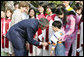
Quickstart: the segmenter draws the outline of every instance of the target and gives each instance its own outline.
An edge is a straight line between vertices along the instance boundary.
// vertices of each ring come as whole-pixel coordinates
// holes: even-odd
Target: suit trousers
[[[16,56],[27,56],[28,52],[27,54],[26,46],[26,42],[24,38],[22,38],[22,37],[18,32],[13,29],[14,30],[9,30],[11,31],[6,34],[11,36],[7,38],[9,39],[8,40],[12,42],[10,43],[12,43],[15,55]]]

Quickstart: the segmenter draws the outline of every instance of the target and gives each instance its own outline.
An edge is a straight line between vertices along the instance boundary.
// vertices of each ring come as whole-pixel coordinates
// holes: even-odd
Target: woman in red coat
[[[46,4],[43,2],[41,2],[40,4],[39,2],[38,9],[39,14],[37,16],[36,14],[36,19],[40,20],[38,19],[42,18],[46,18],[47,13],[46,15],[45,13],[46,9],[44,8],[46,8]],[[39,28],[37,32],[37,35],[38,39],[36,40],[41,41],[45,41],[43,39],[45,38],[44,34],[45,36],[45,30],[41,30],[41,28]],[[42,56],[43,54],[42,55],[43,47],[44,46],[38,46],[37,52],[38,51],[39,51],[37,55]]]
[[[53,3],[49,3],[47,6],[46,10],[48,15],[46,15],[46,20],[47,18],[49,22],[49,26],[46,30],[46,39],[45,39],[47,43],[49,40],[49,39],[53,33],[52,26],[52,21],[53,23],[55,16],[56,18],[56,14],[54,14],[56,9],[54,4]],[[49,48],[47,45],[46,49],[48,50]]]
[[[37,19],[43,18],[47,18],[46,17],[47,14],[45,14],[46,8],[46,4],[42,2],[40,4],[39,2],[38,9],[38,13],[40,14],[37,15]]]
[[[5,33],[5,37],[10,27],[11,19],[12,19],[12,15],[13,11],[12,12],[11,8],[7,8],[6,13],[6,20]],[[11,53],[9,48],[10,44],[9,46],[10,43],[8,39],[6,37],[5,40],[5,52],[9,53],[10,55]]]
[[[1,48],[2,48],[1,50],[3,53],[4,49],[4,40],[5,28],[6,19],[5,18],[5,11],[3,9],[1,12]]]

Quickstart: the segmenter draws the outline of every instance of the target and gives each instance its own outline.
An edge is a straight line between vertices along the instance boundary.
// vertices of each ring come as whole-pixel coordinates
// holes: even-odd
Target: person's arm
[[[71,19],[70,24],[70,28],[68,32],[66,33],[61,37],[63,40],[64,42],[64,38],[66,41],[65,36],[71,35],[74,31],[75,29],[75,18],[72,16],[70,16],[70,21]]]
[[[70,28],[68,32],[67,31],[66,35],[70,35],[74,32],[75,28],[75,19],[72,15],[70,18],[71,19],[70,24]]]
[[[32,28],[27,28],[27,38],[29,43],[33,45],[39,46],[40,45],[47,46],[49,44],[46,42],[39,42],[33,39],[34,31]]]
[[[34,33],[33,29],[31,28],[27,28],[27,37],[28,41],[30,44],[38,46],[40,43],[37,41],[33,39]]]

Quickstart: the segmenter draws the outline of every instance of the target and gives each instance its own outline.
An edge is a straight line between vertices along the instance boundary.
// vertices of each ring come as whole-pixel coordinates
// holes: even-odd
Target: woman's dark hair
[[[62,23],[59,21],[55,21],[51,24],[53,25],[51,26],[58,27],[60,30],[62,26]]]
[[[48,4],[44,2],[40,2],[38,6],[38,7],[41,6],[44,8],[44,13],[45,15],[47,5]],[[40,14],[39,10],[38,13]]]
[[[66,17],[67,19],[67,15],[72,15],[70,14],[74,15],[76,14],[72,11],[68,11],[63,8],[57,8],[56,13],[57,15],[61,15],[64,14],[63,21],[63,25],[66,25],[67,22]]]
[[[36,19],[36,10],[34,8],[30,8],[28,14],[29,14],[31,10],[34,10],[34,16]],[[30,14],[29,17],[30,18],[31,18]]]
[[[65,9],[60,7],[59,6],[56,10],[56,14],[59,15],[63,15],[61,14],[65,13]]]
[[[79,10],[83,8],[82,4],[78,2],[79,3],[75,3],[75,6],[74,4],[73,9],[76,10],[74,11]]]
[[[50,8],[53,14],[54,13],[55,13],[56,8],[54,4],[53,3],[49,3],[47,6],[47,8]]]

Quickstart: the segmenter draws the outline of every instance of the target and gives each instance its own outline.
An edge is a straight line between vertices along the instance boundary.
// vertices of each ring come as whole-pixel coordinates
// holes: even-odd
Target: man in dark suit
[[[33,39],[34,34],[37,32],[38,28],[41,28],[42,30],[48,27],[49,25],[49,23],[47,19],[43,18],[39,19],[41,20],[33,19],[27,19],[19,22],[11,27],[6,35],[6,36],[9,40],[10,42],[11,40],[14,50],[15,56],[27,56],[27,51],[25,45],[25,44],[27,40],[30,44],[38,46],[41,45],[46,46],[49,44],[46,42],[39,42]]]

